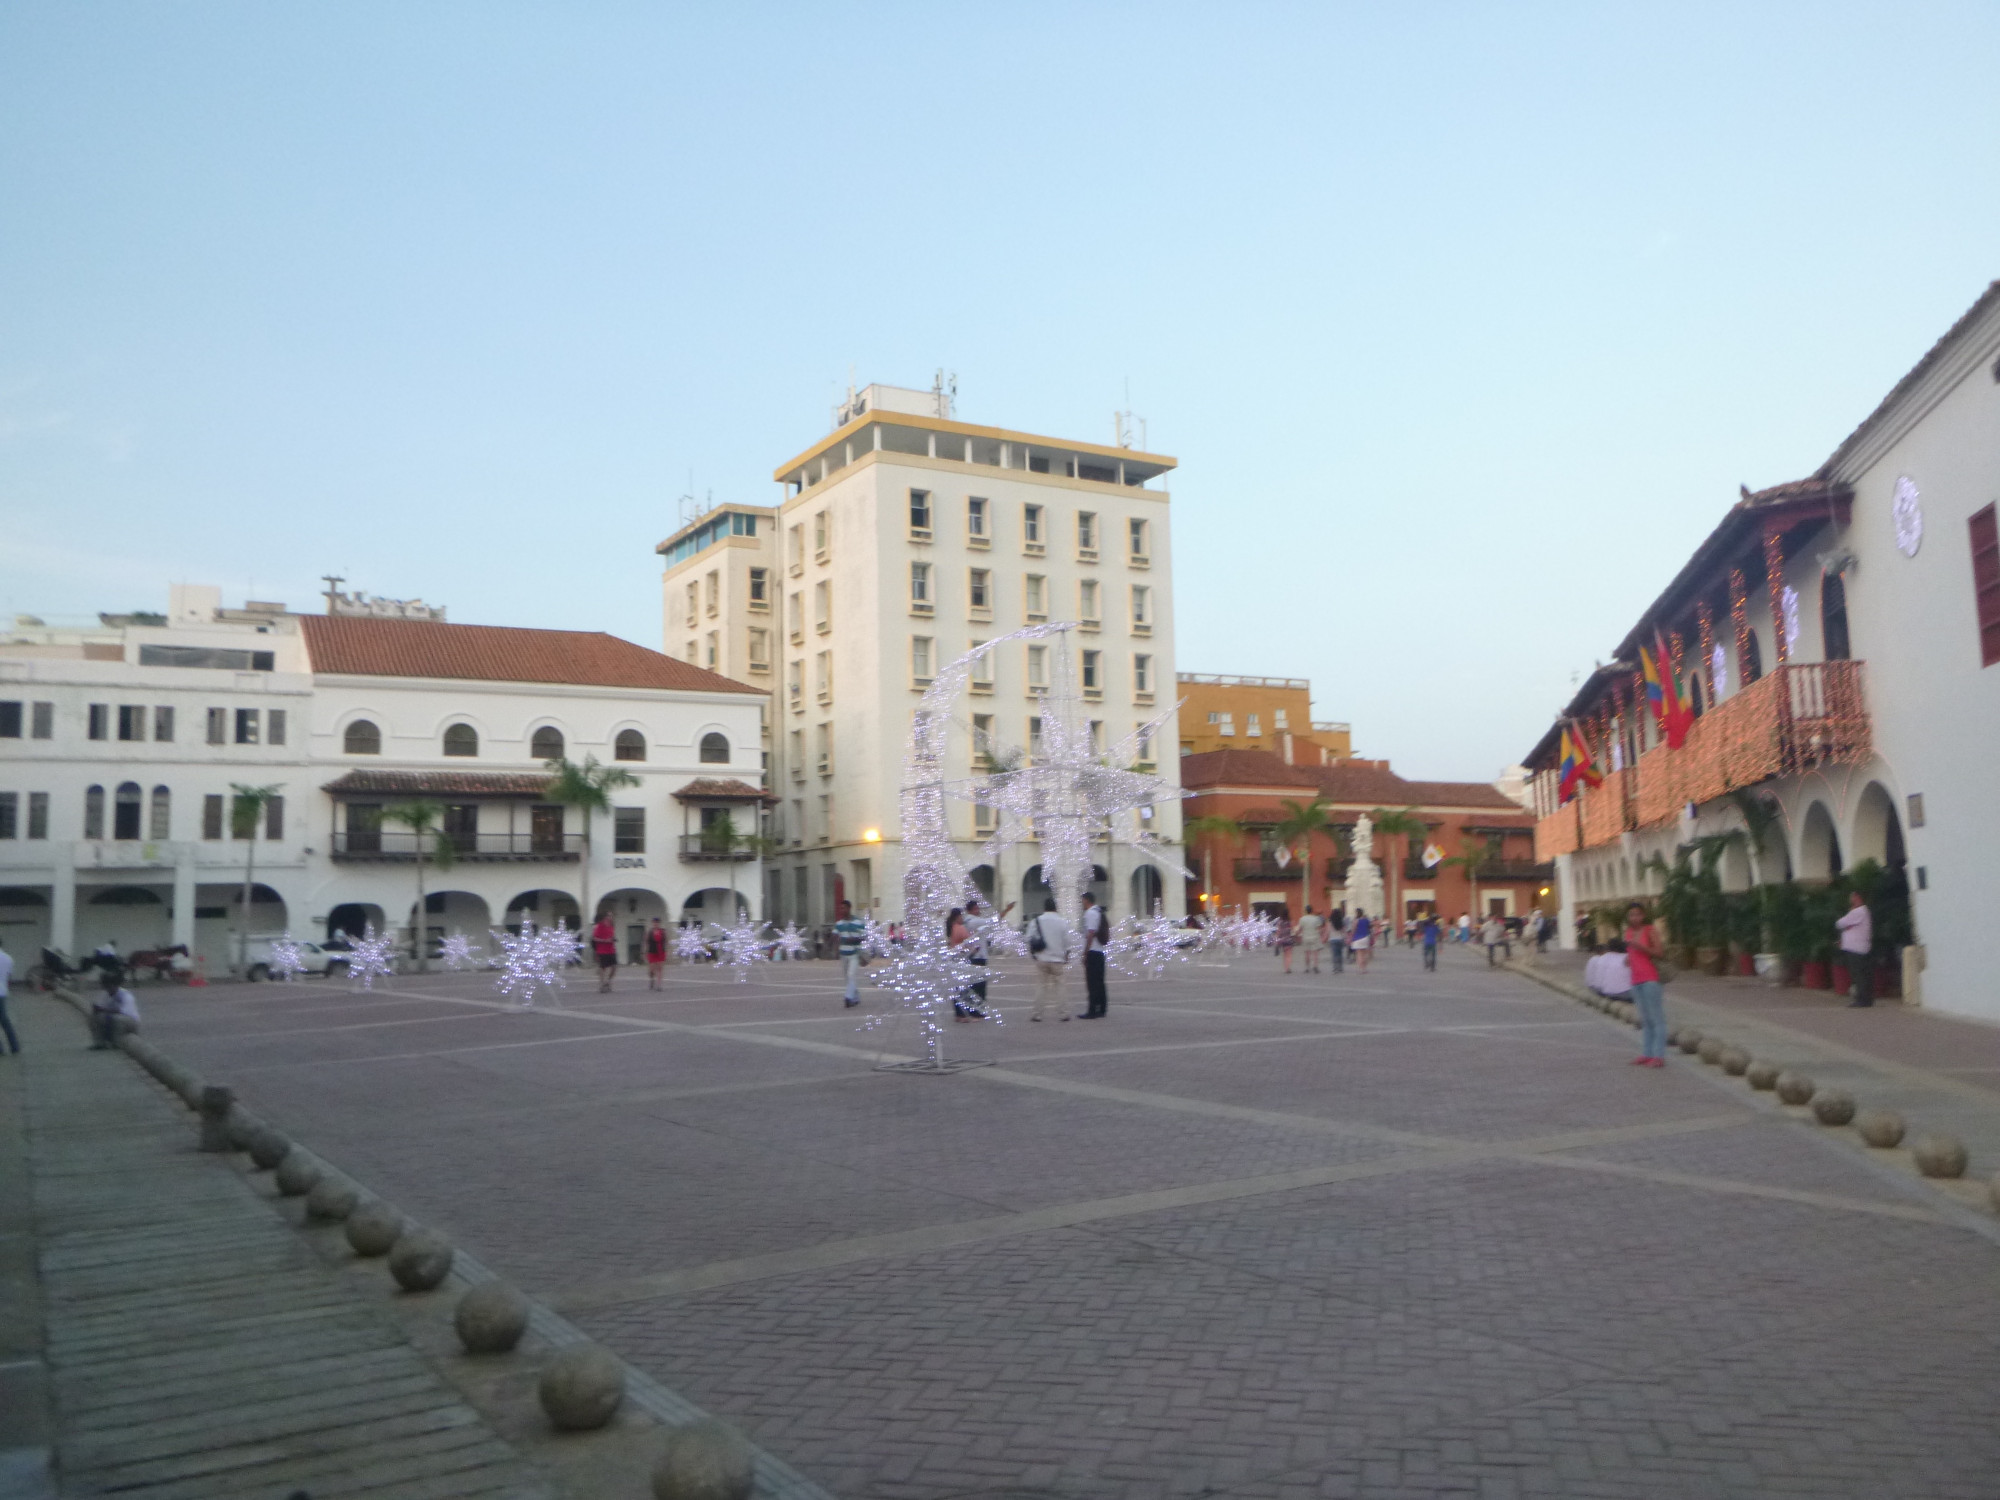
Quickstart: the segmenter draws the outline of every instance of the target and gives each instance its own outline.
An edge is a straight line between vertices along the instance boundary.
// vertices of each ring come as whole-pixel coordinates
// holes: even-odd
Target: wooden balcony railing
[[[1680,750],[1655,745],[1632,767],[1606,775],[1601,787],[1581,793],[1580,799],[1537,822],[1536,854],[1541,860],[1610,842],[1625,830],[1668,825],[1687,803],[1702,804],[1734,790],[1779,777],[1800,775],[1826,765],[1862,761],[1872,753],[1871,729],[1865,705],[1863,662],[1836,661],[1783,665],[1696,720]]]

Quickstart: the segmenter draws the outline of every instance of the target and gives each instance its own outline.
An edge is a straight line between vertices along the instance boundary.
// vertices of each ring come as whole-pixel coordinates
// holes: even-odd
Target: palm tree
[[[231,811],[232,835],[246,841],[246,870],[239,915],[238,972],[248,972],[247,946],[254,888],[254,853],[258,825],[264,818],[269,805],[280,798],[283,784],[260,786],[231,783],[232,798]]]
[[[582,837],[579,920],[587,927],[594,917],[589,900],[589,880],[592,826],[595,815],[610,809],[610,791],[616,788],[639,786],[639,778],[621,767],[601,765],[592,754],[579,764],[559,755],[545,762],[552,776],[544,795],[552,802],[580,810]]]
[[[704,850],[722,854],[727,865],[730,885],[732,919],[736,912],[736,882],[734,853],[741,848],[761,857],[774,852],[780,847],[775,841],[755,832],[738,830],[730,813],[725,809],[716,820],[703,826],[700,836]]]
[[[416,850],[417,891],[416,914],[412,924],[413,955],[419,973],[427,973],[427,944],[424,937],[426,906],[424,871],[427,856],[440,870],[448,869],[455,861],[456,847],[443,830],[444,806],[435,800],[417,799],[387,806],[381,814],[382,820],[403,825],[413,833]]]
[[[1302,910],[1310,903],[1312,860],[1311,840],[1314,833],[1329,830],[1328,804],[1322,796],[1316,795],[1308,802],[1303,804],[1286,798],[1281,802],[1286,814],[1275,827],[1274,831],[1285,846],[1289,846],[1294,839],[1302,840],[1301,864]]]
[[[1202,842],[1203,894],[1210,899],[1204,904],[1213,906],[1212,856],[1214,840],[1219,837],[1239,837],[1243,831],[1239,823],[1229,818],[1209,815],[1185,819],[1182,826],[1182,836],[1185,843]],[[1217,913],[1208,910],[1202,914],[1212,920]]]
[[[1461,853],[1441,860],[1440,865],[1455,866],[1464,870],[1470,889],[1468,908],[1475,922],[1481,920],[1478,904],[1478,870],[1481,866],[1498,860],[1501,841],[1497,836],[1490,836],[1478,845],[1468,841],[1462,845]]]
[[[1400,878],[1412,848],[1411,839],[1428,836],[1430,826],[1413,807],[1392,811],[1377,807],[1369,814],[1375,835],[1386,835],[1400,840],[1400,857],[1391,862],[1391,876],[1389,910],[1396,915],[1396,925],[1401,926]]]

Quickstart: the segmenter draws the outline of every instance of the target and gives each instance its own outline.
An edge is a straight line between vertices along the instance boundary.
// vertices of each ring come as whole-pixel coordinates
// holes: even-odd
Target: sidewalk
[[[1758,1058],[1809,1074],[1821,1088],[1851,1093],[1860,1110],[1883,1109],[1899,1112],[1908,1125],[1904,1148],[1926,1133],[1943,1132],[1958,1136],[1968,1148],[1971,1161],[1963,1181],[1936,1184],[1961,1202],[1988,1204],[1987,1181],[2000,1171],[2000,1027],[1949,1017],[1887,1000],[1866,1009],[1848,1009],[1845,995],[1771,985],[1760,979],[1679,973],[1666,988],[1668,1027],[1691,1025],[1740,1045]],[[1585,954],[1552,951],[1515,962],[1517,971],[1580,995]],[[1907,1158],[1907,1149],[1870,1154],[1891,1159]]]
[[[501,1439],[409,1342],[393,1317],[337,1276],[224,1156],[198,1153],[193,1119],[121,1054],[88,1052],[82,1022],[65,1005],[23,994],[11,1006],[27,1052],[0,1061],[0,1203],[7,1211],[0,1305],[0,1445],[15,1467],[0,1470],[0,1494],[54,1495],[40,1448],[50,1445],[62,1496],[116,1493],[162,1500],[284,1496],[303,1489],[316,1500],[361,1494],[411,1500],[485,1496],[543,1500],[555,1493],[545,1476]]]

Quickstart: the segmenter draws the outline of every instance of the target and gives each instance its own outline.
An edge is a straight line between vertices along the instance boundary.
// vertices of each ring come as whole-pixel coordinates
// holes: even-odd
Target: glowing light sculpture
[[[271,943],[268,969],[283,982],[288,984],[293,982],[296,976],[308,967],[301,945],[286,930],[280,938]]]
[[[352,987],[371,991],[376,978],[394,976],[396,942],[390,933],[377,934],[370,921],[365,925],[363,937],[355,942],[348,956],[348,972]]]

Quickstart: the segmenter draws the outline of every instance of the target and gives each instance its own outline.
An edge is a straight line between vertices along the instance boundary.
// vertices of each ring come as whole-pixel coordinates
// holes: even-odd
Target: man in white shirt
[[[7,1007],[13,963],[12,957],[0,946],[0,1034],[3,1034],[12,1054],[18,1055],[21,1049],[17,1034],[12,1026]]]
[[[123,987],[117,974],[108,972],[102,977],[103,993],[93,1002],[90,1018],[90,1025],[93,1038],[92,1050],[103,1050],[113,1047],[119,1035],[138,1030],[139,1012],[135,998],[129,989]]]
[[[1087,1000],[1086,1011],[1078,1018],[1101,1019],[1107,1017],[1108,997],[1106,987],[1106,952],[1110,935],[1108,918],[1103,908],[1095,902],[1094,896],[1086,891],[1083,896],[1082,927],[1082,941]]]
[[[1872,952],[1872,914],[1861,892],[1850,892],[1850,909],[1837,919],[1838,945],[1849,970],[1851,989],[1850,1008],[1868,1008],[1872,1006],[1873,969]]]
[[[1053,1007],[1059,1020],[1066,1021],[1071,1017],[1061,999],[1062,978],[1066,971],[1071,937],[1069,926],[1058,913],[1054,899],[1046,899],[1043,910],[1027,926],[1028,945],[1037,969],[1037,994],[1030,1020],[1037,1022],[1042,1021],[1045,1008]]]

